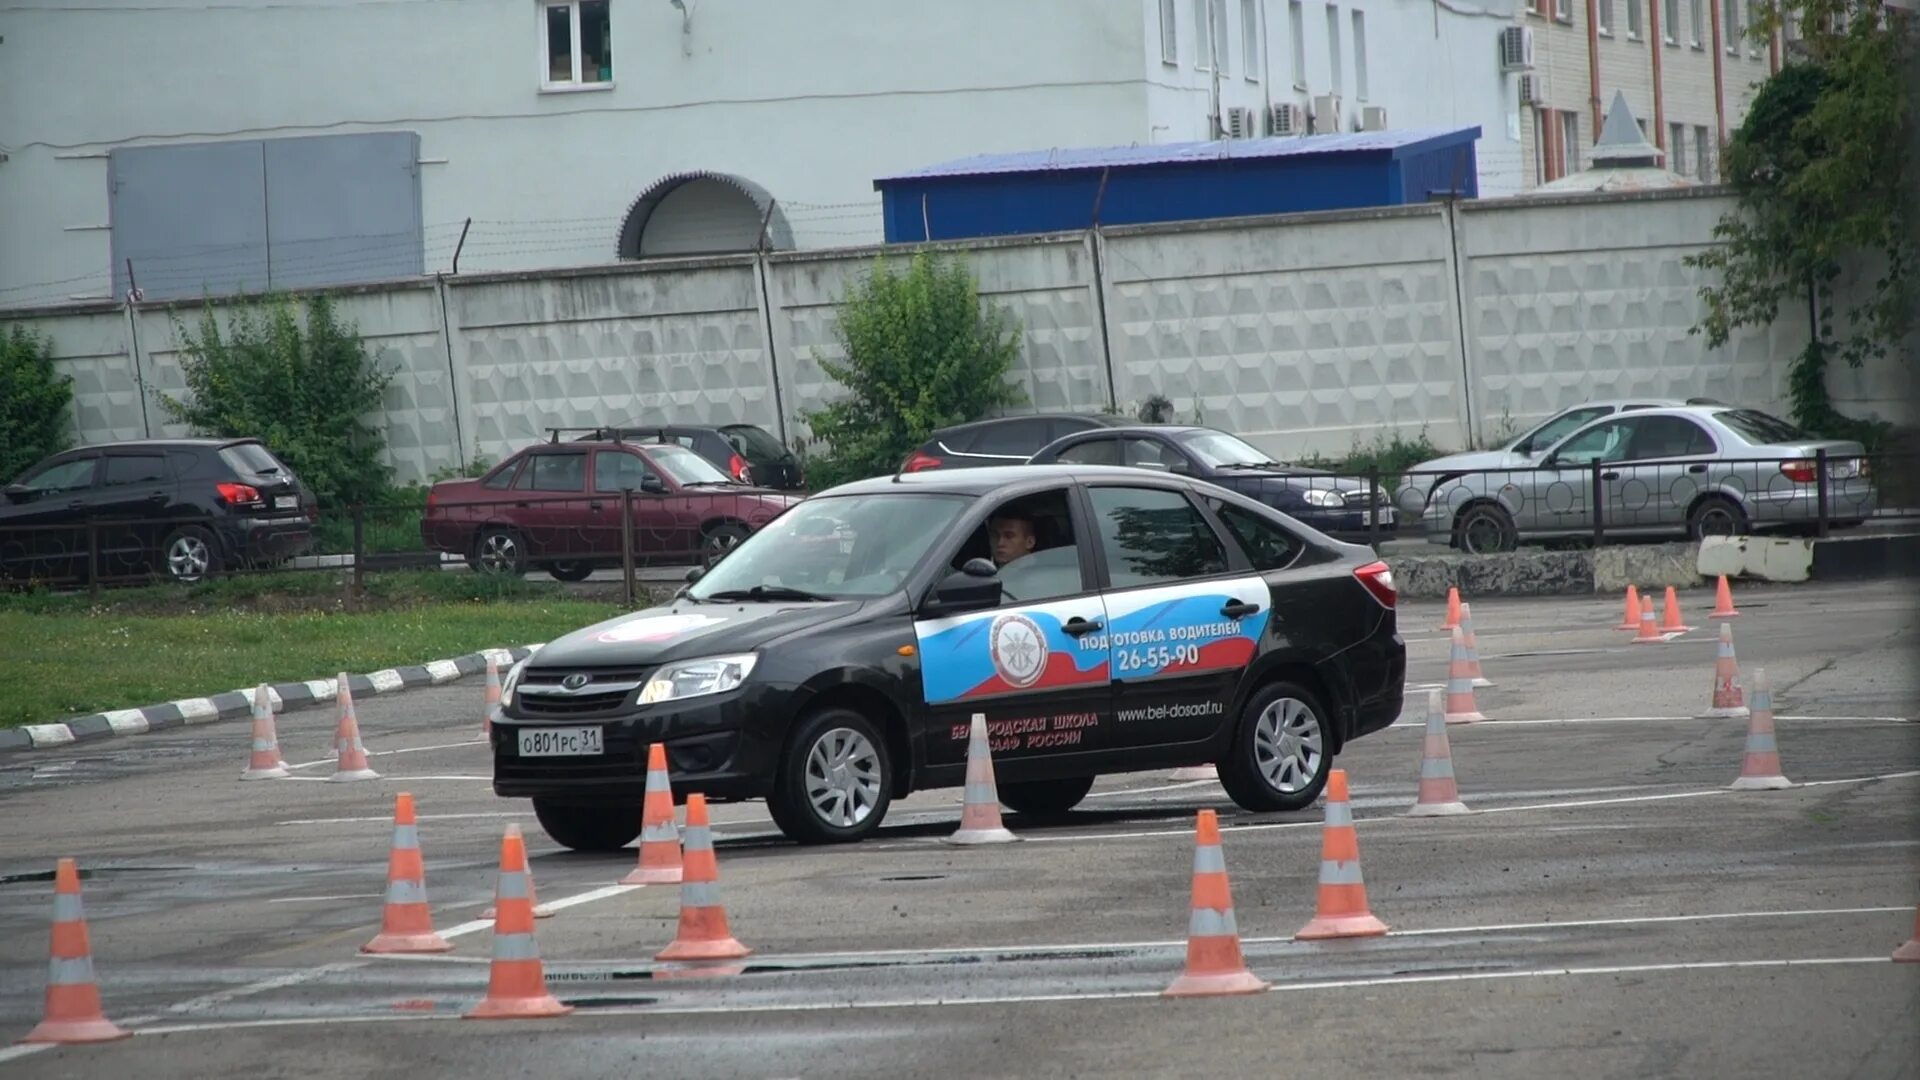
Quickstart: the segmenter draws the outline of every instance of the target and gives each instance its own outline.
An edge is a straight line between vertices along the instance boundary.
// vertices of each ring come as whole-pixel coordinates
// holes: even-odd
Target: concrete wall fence
[[[1116,229],[953,245],[967,255],[984,295],[1019,316],[1025,337],[1017,372],[1033,410],[1131,408],[1156,392],[1172,399],[1180,416],[1239,433],[1278,458],[1341,454],[1384,435],[1426,436],[1444,449],[1484,443],[1582,400],[1627,395],[1706,396],[1784,413],[1787,363],[1808,339],[1805,312],[1784,309],[1777,323],[1711,350],[1688,330],[1699,319],[1701,274],[1681,261],[1712,242],[1711,227],[1732,204],[1723,191],[1703,189],[1670,194],[1516,199]],[[383,411],[391,461],[403,482],[480,455],[495,460],[541,437],[545,427],[652,421],[758,423],[793,443],[807,437],[801,415],[836,393],[815,355],[835,356],[833,305],[879,254],[902,258],[910,249],[867,247],[420,279],[335,289],[341,313],[356,324],[381,363],[397,372]],[[181,434],[151,397],[182,389],[175,321],[192,328],[199,307],[92,302],[0,313],[51,336],[60,366],[74,377],[77,434],[86,443]],[[1831,391],[1845,412],[1912,423],[1901,374],[1892,365],[1834,372]]]

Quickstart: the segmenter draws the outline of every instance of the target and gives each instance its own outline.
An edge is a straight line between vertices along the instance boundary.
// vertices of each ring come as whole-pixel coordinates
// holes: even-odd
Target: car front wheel
[[[826,708],[809,715],[796,727],[780,763],[768,804],[774,823],[790,838],[802,844],[844,843],[863,839],[878,830],[890,803],[894,780],[890,757],[880,728],[863,714],[847,708]]]
[[[1221,783],[1235,803],[1252,812],[1300,810],[1313,804],[1327,781],[1332,758],[1326,712],[1315,694],[1300,685],[1283,681],[1267,685],[1251,696],[1242,714],[1230,753],[1219,769]]]
[[[532,802],[539,823],[548,836],[563,847],[582,852],[610,852],[619,850],[634,840],[642,830],[640,808],[613,804],[585,804],[560,802],[535,797]]]

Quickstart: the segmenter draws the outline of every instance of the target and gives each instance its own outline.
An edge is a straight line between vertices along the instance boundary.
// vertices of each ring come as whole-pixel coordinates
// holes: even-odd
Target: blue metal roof
[[[1456,128],[1401,129],[1384,131],[1224,140],[1175,144],[1076,149],[1052,149],[1000,154],[977,155],[875,179],[875,186],[892,181],[1021,173],[1086,171],[1122,167],[1201,163],[1210,161],[1257,160],[1344,155],[1383,154],[1392,159],[1432,149],[1473,142],[1482,135],[1479,126]]]

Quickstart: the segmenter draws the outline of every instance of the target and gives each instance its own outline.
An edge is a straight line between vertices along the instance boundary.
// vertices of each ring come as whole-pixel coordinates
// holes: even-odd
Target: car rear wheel
[[[780,763],[768,804],[773,821],[788,837],[802,844],[844,843],[863,839],[878,829],[890,804],[894,777],[886,743],[878,726],[863,714],[847,708],[827,708],[810,714],[796,727]]]
[[[525,573],[526,563],[525,545],[518,533],[511,529],[495,526],[490,526],[480,530],[468,559],[469,566],[476,571],[519,575]]]
[[[1040,817],[1063,815],[1079,804],[1090,791],[1095,781],[1093,776],[1061,779],[999,784],[998,792],[1000,803],[1018,813]]]
[[[1749,519],[1739,505],[1731,500],[1720,496],[1713,496],[1700,501],[1689,514],[1688,525],[1688,536],[1696,542],[1709,537],[1730,537],[1748,534],[1751,527]]]
[[[748,531],[745,527],[735,523],[727,523],[714,526],[706,531],[703,535],[701,556],[703,565],[710,568],[747,537]]]
[[[1460,514],[1455,526],[1460,548],[1467,553],[1480,555],[1514,551],[1518,545],[1518,532],[1511,517],[1503,507],[1489,503],[1479,503],[1469,507]]]
[[[215,540],[211,533],[199,526],[184,526],[169,534],[162,546],[163,567],[169,579],[182,584],[196,583],[217,573],[221,562]]]
[[[1219,769],[1222,786],[1237,805],[1254,812],[1299,810],[1311,805],[1323,789],[1331,768],[1330,735],[1326,725],[1327,714],[1315,694],[1300,685],[1282,681],[1263,686],[1246,702],[1230,753]]]
[[[564,582],[576,582],[584,580],[592,574],[594,568],[590,563],[576,560],[550,563],[542,567],[555,579]]]
[[[557,843],[572,850],[587,852],[610,852],[619,850],[633,841],[641,832],[641,814],[637,807],[615,804],[587,804],[559,802],[536,797],[532,802],[539,823],[548,836]]]

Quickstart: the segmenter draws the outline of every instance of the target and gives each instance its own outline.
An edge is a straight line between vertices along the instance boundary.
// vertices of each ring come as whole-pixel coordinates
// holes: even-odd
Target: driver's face
[[[1002,566],[1031,552],[1036,542],[1031,523],[1023,519],[1013,518],[1002,518],[991,521],[989,525],[989,537],[995,564]]]

